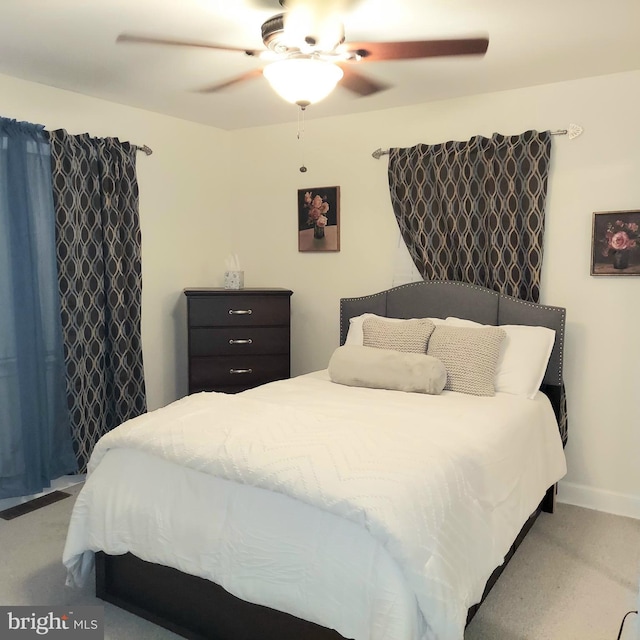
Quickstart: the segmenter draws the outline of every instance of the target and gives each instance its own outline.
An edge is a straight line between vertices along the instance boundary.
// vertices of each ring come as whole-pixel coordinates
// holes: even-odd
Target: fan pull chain
[[[298,115],[298,124],[297,137],[301,144],[302,165],[300,166],[299,171],[303,173],[307,172],[307,168],[304,163],[304,123],[305,107],[301,106]]]

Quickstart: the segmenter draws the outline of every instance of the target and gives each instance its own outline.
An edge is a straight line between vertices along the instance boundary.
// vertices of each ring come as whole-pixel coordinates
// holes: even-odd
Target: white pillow
[[[555,331],[547,327],[520,325],[499,325],[507,334],[502,344],[496,372],[495,385],[496,392],[503,392],[527,397],[532,400],[540,388],[555,341]],[[484,327],[492,325],[484,325],[469,320],[452,317],[447,317],[445,321],[447,325],[463,327]]]
[[[392,323],[405,322],[407,319],[395,318],[389,318],[370,313],[364,313],[364,314],[350,318],[348,332],[345,341],[345,345],[362,346],[364,341],[363,326],[364,320],[368,318],[377,318]],[[427,318],[430,320],[436,325],[445,323],[445,319],[435,318]]]

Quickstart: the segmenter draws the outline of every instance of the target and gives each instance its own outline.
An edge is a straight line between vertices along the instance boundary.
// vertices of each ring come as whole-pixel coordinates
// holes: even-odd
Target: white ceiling
[[[0,5],[0,73],[225,129],[296,121],[298,110],[275,95],[263,77],[208,95],[195,90],[261,66],[257,60],[241,53],[169,46],[116,44],[116,37],[123,32],[197,40],[249,48],[263,49],[260,30],[263,21],[282,10],[277,0],[1,0]],[[339,87],[325,101],[309,107],[308,117],[332,116],[632,70],[640,69],[640,0],[350,0],[350,7],[343,20],[348,41],[412,40],[489,34],[490,42],[486,56],[369,63],[358,67],[358,71],[393,85],[391,89],[369,97],[358,97]]]

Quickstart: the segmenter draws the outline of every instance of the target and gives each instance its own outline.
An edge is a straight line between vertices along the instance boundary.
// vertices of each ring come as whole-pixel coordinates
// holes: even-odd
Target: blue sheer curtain
[[[0,499],[36,493],[49,486],[51,480],[77,470],[71,438],[65,383],[65,375],[56,262],[55,217],[53,204],[50,148],[46,134],[41,126],[0,118]]]

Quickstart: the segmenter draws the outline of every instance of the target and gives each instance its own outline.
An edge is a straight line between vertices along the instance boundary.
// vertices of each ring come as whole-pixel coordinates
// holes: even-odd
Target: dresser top
[[[282,288],[246,288],[236,289],[214,288],[192,288],[184,290],[184,294],[189,297],[225,295],[266,295],[291,296],[293,292],[290,290]]]

